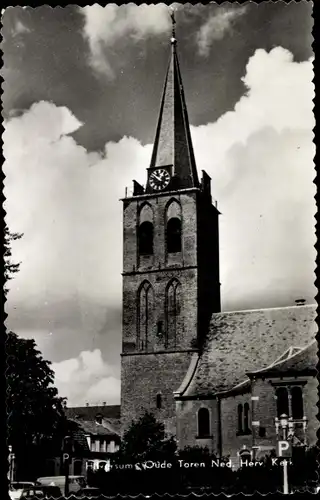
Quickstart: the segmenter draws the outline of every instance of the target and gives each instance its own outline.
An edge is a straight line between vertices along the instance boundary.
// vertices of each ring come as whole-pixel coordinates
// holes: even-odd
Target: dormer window
[[[103,418],[101,414],[97,414],[95,418],[96,418],[96,423],[100,425],[102,424],[102,418]]]

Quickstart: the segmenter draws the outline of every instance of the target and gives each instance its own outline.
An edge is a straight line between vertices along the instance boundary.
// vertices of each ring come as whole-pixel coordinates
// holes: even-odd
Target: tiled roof
[[[268,367],[291,346],[305,347],[314,339],[317,329],[315,321],[316,305],[306,305],[280,308],[246,311],[219,313],[213,315],[207,340],[196,370],[183,396],[188,397],[201,397],[209,396],[232,389],[246,379],[246,373]]]
[[[82,420],[77,421],[80,426],[86,434],[94,435],[111,436],[117,436],[120,434],[118,426],[114,425],[113,424],[109,422],[103,421],[102,424],[98,424],[94,421]]]
[[[314,341],[304,348],[300,349],[296,348],[291,355],[292,356],[288,355],[285,359],[282,359],[275,363],[272,363],[271,365],[264,369],[248,373],[248,375],[261,376],[268,374],[277,374],[281,375],[287,373],[316,373],[316,367],[318,359],[317,357],[318,345],[316,339]]]
[[[102,406],[96,406],[74,407],[66,408],[65,413],[67,417],[73,419],[75,418],[94,421],[97,415],[99,414],[108,419],[120,419],[120,405],[106,405]]]

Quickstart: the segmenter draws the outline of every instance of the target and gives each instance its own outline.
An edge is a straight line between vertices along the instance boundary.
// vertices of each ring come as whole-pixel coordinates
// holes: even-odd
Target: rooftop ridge
[[[292,309],[297,309],[312,308],[316,309],[317,305],[316,303],[310,303],[312,304],[297,305],[287,306],[277,307],[263,308],[249,309],[226,311],[221,311],[217,313],[214,313],[212,317],[223,314],[227,314],[246,313],[250,312],[267,311],[273,310]]]

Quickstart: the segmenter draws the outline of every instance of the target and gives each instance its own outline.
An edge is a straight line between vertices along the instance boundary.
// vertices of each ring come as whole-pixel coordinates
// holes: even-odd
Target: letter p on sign
[[[284,441],[278,441],[278,457],[283,457],[288,458],[292,456],[292,446],[290,442],[282,440]]]

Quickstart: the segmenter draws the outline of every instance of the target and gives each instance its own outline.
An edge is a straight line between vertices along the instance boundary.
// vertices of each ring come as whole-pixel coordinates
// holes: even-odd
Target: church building
[[[175,436],[179,449],[188,446],[206,446],[219,457],[227,456],[236,459],[244,455],[257,458],[275,447],[280,430],[279,417],[286,414],[289,434],[296,446],[310,446],[316,443],[317,386],[316,371],[317,356],[316,329],[316,306],[300,304],[291,307],[222,313],[220,302],[218,209],[211,196],[211,179],[204,170],[199,179],[192,144],[185,98],[177,52],[177,43],[173,30],[170,59],[166,75],[150,165],[147,169],[145,187],[133,180],[133,194],[123,199],[123,320],[121,366],[121,418],[122,432],[146,411],[153,413],[158,420],[164,423],[167,433]]]

